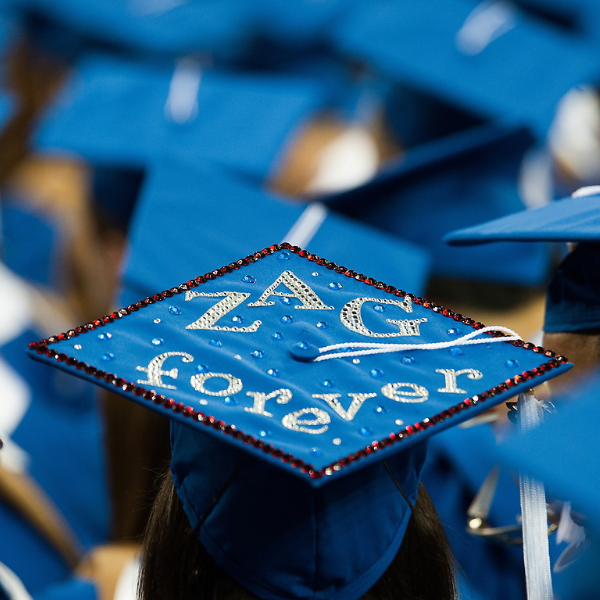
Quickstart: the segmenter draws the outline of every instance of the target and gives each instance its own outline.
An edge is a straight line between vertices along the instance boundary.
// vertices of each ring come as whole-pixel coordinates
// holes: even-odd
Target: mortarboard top
[[[443,240],[454,246],[482,244],[507,241],[557,241],[580,242],[598,242],[600,238],[600,187],[591,186],[587,188],[582,188],[572,196],[534,209],[519,211],[491,221],[451,232]]]
[[[315,253],[326,255],[342,264],[352,263],[358,272],[367,272],[381,280],[393,280],[419,294],[424,291],[429,273],[430,259],[428,252],[419,246],[385,234],[329,210],[321,204],[304,204],[264,191],[207,162],[185,161],[163,155],[150,168],[129,232],[129,251],[123,275],[124,292],[120,302],[128,304],[188,278],[191,271],[210,271],[215,264],[227,264],[245,252],[247,247],[265,247],[273,238],[296,241]],[[194,233],[185,236],[181,232],[188,230]]]
[[[323,100],[321,89],[302,78],[280,76],[250,75],[203,69],[199,63],[184,59],[173,66],[164,67],[101,57],[92,57],[81,62],[74,75],[54,105],[44,117],[35,137],[36,148],[44,152],[65,151],[78,155],[93,163],[143,168],[158,150],[167,149],[178,156],[207,158],[253,177],[263,179],[268,175],[292,133],[321,107]]]
[[[484,219],[507,214],[524,208],[517,185],[523,155],[532,143],[532,138],[525,129],[504,127],[500,124],[489,123],[410,149],[402,160],[392,163],[371,181],[360,187],[325,198],[323,202],[335,209],[408,240],[425,245],[433,252],[434,274],[438,276],[535,286],[545,280],[549,261],[546,249],[522,245],[507,244],[487,250],[449,249],[442,241],[443,235],[465,223],[477,223]],[[516,259],[523,268],[514,269]]]
[[[544,328],[548,332],[573,332],[594,329],[600,326],[600,291],[597,274],[600,263],[600,186],[592,186],[576,191],[571,197],[552,202],[542,207],[515,213],[499,219],[449,233],[443,240],[452,245],[471,245],[495,242],[523,242],[550,241],[579,242],[576,248],[565,257],[555,273],[548,287]]]
[[[247,589],[265,598],[357,599],[371,587],[389,565],[402,539],[411,512],[396,485],[414,503],[426,438],[570,368],[565,358],[501,332],[488,334],[481,324],[286,243],[273,245],[185,282],[85,325],[30,345],[30,356],[120,393],[171,418],[173,458],[171,468],[176,488],[190,522],[214,559]],[[486,341],[470,348],[467,337]]]
[[[216,58],[230,60],[244,52],[253,32],[252,20],[253,8],[238,0],[214,0],[192,1],[166,0],[91,0],[83,4],[73,0],[9,0],[11,7],[24,12],[42,16],[92,43],[110,44],[150,54],[159,54],[175,56],[185,54],[211,54]],[[64,35],[60,30],[56,34]]]
[[[366,61],[390,78],[411,84],[435,96],[440,96],[485,118],[506,118],[512,122],[528,126],[538,135],[544,135],[553,117],[557,102],[573,86],[584,83],[594,83],[600,74],[596,58],[596,46],[584,36],[551,23],[510,3],[445,0],[438,0],[426,4],[379,2],[376,6],[357,3],[333,33],[341,51]]]

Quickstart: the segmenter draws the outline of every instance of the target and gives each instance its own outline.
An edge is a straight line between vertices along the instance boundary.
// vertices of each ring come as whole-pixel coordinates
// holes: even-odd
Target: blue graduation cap
[[[518,187],[519,173],[523,156],[533,141],[523,128],[507,128],[497,124],[486,124],[410,149],[400,162],[392,163],[371,181],[360,187],[322,199],[328,206],[408,240],[425,245],[433,252],[433,274],[441,277],[524,285],[537,285],[545,280],[549,263],[547,249],[524,244],[509,244],[483,249],[448,248],[441,240],[444,235],[455,228],[523,209]],[[514,268],[517,260],[520,268]]]
[[[188,278],[191,271],[210,271],[214,264],[225,264],[232,261],[248,247],[265,247],[273,237],[302,244],[313,252],[328,256],[342,264],[351,263],[359,273],[369,273],[380,279],[392,279],[420,294],[424,291],[429,272],[430,258],[428,252],[417,245],[382,233],[329,210],[320,203],[306,204],[266,192],[206,162],[186,161],[164,155],[159,158],[149,171],[129,232],[129,251],[123,275],[124,292],[121,301],[127,304]]]
[[[534,209],[517,211],[502,217],[468,227],[458,229],[449,233],[444,237],[444,241],[453,246],[465,246],[509,241],[514,242],[548,241],[579,242],[597,242],[600,238],[600,187],[592,186],[577,191],[573,196],[556,201]]]
[[[445,99],[486,119],[504,118],[513,123],[529,126],[535,134],[543,137],[553,117],[557,101],[571,88],[579,84],[596,82],[600,73],[596,58],[598,45],[575,29],[562,28],[530,11],[524,11],[516,4],[505,2],[484,2],[449,0],[438,0],[425,4],[410,2],[356,3],[332,34],[340,51],[366,61],[387,77],[412,86],[416,89]]]
[[[597,274],[600,263],[600,189],[597,185],[579,190],[571,197],[556,201],[539,208],[519,212],[482,224],[452,232],[443,239],[450,244],[462,246],[512,241],[548,241],[579,242],[576,248],[563,259],[548,287],[544,330],[550,332],[582,331],[600,327],[600,291]]]
[[[190,524],[215,561],[252,593],[274,599],[304,598],[356,600],[380,578],[400,546],[415,497],[427,438],[570,368],[565,360],[499,327],[485,328],[482,324],[288,243],[270,246],[174,286],[89,323],[30,345],[30,356],[105,387],[168,416],[172,425],[172,476]]]
[[[245,51],[254,31],[253,22],[254,8],[238,0],[204,0],[200,1],[154,0],[106,0],[91,0],[83,4],[73,0],[10,0],[10,4],[17,10],[45,18],[49,23],[53,22],[60,26],[55,35],[79,36],[90,44],[99,43],[156,55],[209,54],[219,59],[230,60],[237,57]]]
[[[544,482],[546,489],[553,498],[570,502],[574,511],[580,515],[579,523],[585,527],[587,542],[573,563],[554,576],[557,597],[583,600],[594,596],[600,585],[600,579],[597,566],[600,555],[600,457],[597,441],[597,423],[600,416],[600,377],[594,375],[562,395],[553,397],[556,412],[546,418],[541,426],[520,436],[511,438],[499,448],[499,454],[505,463]],[[568,438],[568,443],[557,443],[557,440],[564,438],[565,432],[573,432]]]
[[[48,288],[61,288],[64,281],[61,277],[59,261],[60,252],[59,245],[58,225],[38,210],[27,206],[7,192],[3,197],[0,207],[0,255],[4,264],[15,273],[29,281]]]
[[[209,159],[257,179],[263,179],[272,172],[275,163],[293,132],[323,104],[322,90],[306,80],[282,76],[252,75],[203,69],[201,64],[190,59],[182,59],[174,65],[160,66],[92,56],[82,61],[56,103],[44,117],[35,137],[36,148],[44,152],[61,151],[77,155],[94,164],[143,169],[156,153],[165,149],[178,156]]]

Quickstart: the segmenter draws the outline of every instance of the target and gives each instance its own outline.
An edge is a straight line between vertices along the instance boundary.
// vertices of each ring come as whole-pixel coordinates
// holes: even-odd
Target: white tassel
[[[549,551],[546,499],[543,484],[522,473],[520,473],[520,490],[523,536],[523,546],[526,581],[527,600],[552,600],[553,596]],[[538,426],[542,419],[543,410],[542,406],[531,391],[519,395],[518,402],[519,428],[522,433]]]

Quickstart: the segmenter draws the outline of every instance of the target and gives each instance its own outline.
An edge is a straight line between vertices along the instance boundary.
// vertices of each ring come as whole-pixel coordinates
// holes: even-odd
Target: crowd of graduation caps
[[[557,201],[579,187],[600,182],[597,83],[600,10],[593,2],[552,0],[396,2],[237,0],[175,2],[168,0],[87,1],[4,0],[0,6],[0,144],[1,210],[0,431],[0,562],[12,570],[35,599],[113,597],[92,575],[125,563],[134,553],[153,491],[154,474],[162,467],[169,448],[147,443],[149,431],[164,430],[164,422],[23,357],[27,344],[284,240],[483,321],[512,325],[524,337],[540,336],[546,283],[566,248],[560,244],[513,241],[474,247],[449,247],[441,241],[447,232]],[[467,509],[495,462],[486,452],[508,429],[499,413],[433,442],[425,481],[446,527],[459,564],[463,598],[526,597],[520,548],[467,534]],[[587,511],[592,541],[598,492],[575,467],[583,451],[570,452],[569,441],[593,409],[580,407],[573,430],[560,432],[562,468],[555,462],[555,471],[578,472],[566,490],[556,481],[557,499],[573,493]],[[493,527],[517,523],[518,493],[509,470],[503,468],[488,519]],[[576,563],[593,590],[598,574],[584,554]],[[594,594],[571,587],[565,598],[590,598]],[[552,545],[553,563],[568,544]],[[585,452],[595,457],[593,435]]]

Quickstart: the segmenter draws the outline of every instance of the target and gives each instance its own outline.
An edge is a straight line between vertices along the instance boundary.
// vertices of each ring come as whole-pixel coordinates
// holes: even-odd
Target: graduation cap
[[[600,457],[597,441],[597,423],[600,416],[600,378],[596,375],[579,382],[577,386],[552,398],[557,411],[547,417],[541,427],[522,435],[512,437],[497,450],[504,463],[544,482],[546,489],[554,499],[570,502],[572,510],[578,515],[577,523],[585,527],[587,542],[580,544],[573,563],[554,575],[555,589],[558,597],[579,600],[593,597],[600,585],[597,566],[600,553],[600,485]],[[576,435],[570,436],[568,445],[555,443],[565,431],[575,431]]]
[[[263,179],[273,171],[274,165],[294,130],[319,109],[324,101],[321,88],[304,78],[244,74],[204,69],[201,63],[188,58],[167,67],[96,56],[82,61],[55,104],[44,117],[35,136],[36,148],[43,152],[61,151],[77,155],[94,164],[142,169],[158,152],[166,149],[177,156],[208,159],[256,179]]]
[[[68,36],[80,36],[90,46],[107,44],[152,55],[208,54],[222,60],[231,60],[243,53],[251,40],[254,29],[252,25],[253,8],[238,0],[217,0],[181,2],[176,0],[92,0],[84,5],[74,0],[11,0],[10,4],[20,11],[46,19],[49,25],[54,23],[60,27],[54,32],[57,37]],[[59,39],[56,43],[60,46],[64,42]]]
[[[30,356],[101,385],[170,417],[172,425],[172,472],[176,488],[192,527],[198,527],[199,539],[218,564],[250,591],[266,598],[359,598],[382,575],[400,546],[415,497],[427,438],[570,368],[565,358],[523,341],[503,328],[492,328],[287,243],[276,244],[153,295],[89,323],[30,345]]]
[[[523,209],[518,187],[519,174],[524,153],[531,147],[532,138],[525,129],[504,127],[499,122],[472,128],[409,150],[402,160],[391,163],[377,176],[363,186],[322,199],[328,206],[408,240],[425,245],[433,252],[433,274],[445,278],[452,277],[467,280],[500,282],[521,285],[537,285],[545,280],[549,263],[547,249],[524,244],[509,244],[483,249],[448,248],[442,241],[443,235],[467,223],[476,223]],[[514,267],[517,260],[521,268]]]
[[[600,189],[597,185],[579,189],[571,196],[534,209],[517,212],[499,219],[452,232],[443,239],[449,244],[462,246],[514,241],[519,242],[548,241],[579,242],[574,250],[565,257],[555,273],[548,287],[544,330],[550,332],[582,331],[600,327],[600,291],[597,274],[600,263]]]
[[[191,271],[210,271],[215,264],[225,264],[237,259],[249,247],[265,247],[274,237],[280,240],[291,240],[316,253],[328,256],[341,264],[351,263],[358,272],[369,273],[379,279],[393,280],[419,294],[423,292],[428,279],[430,260],[428,251],[413,243],[388,235],[332,211],[320,203],[305,204],[264,191],[205,161],[186,161],[163,154],[151,167],[129,230],[129,248],[123,274],[123,292],[121,302],[127,304],[188,278]]]
[[[340,51],[367,62],[388,78],[411,85],[416,89],[444,99],[486,119],[504,118],[513,123],[529,126],[533,132],[543,137],[552,120],[557,102],[572,87],[579,84],[596,82],[599,74],[596,44],[574,28],[560,27],[551,21],[509,2],[471,2],[451,0],[438,0],[426,4],[379,2],[376,6],[355,3],[332,33]]]

